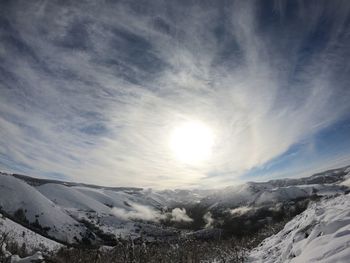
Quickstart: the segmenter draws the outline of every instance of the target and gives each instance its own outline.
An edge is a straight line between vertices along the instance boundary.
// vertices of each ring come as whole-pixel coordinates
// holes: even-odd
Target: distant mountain
[[[339,168],[315,174],[309,177],[290,179],[283,179],[273,180],[266,182],[248,182],[244,184],[235,186],[230,186],[216,191],[210,194],[201,200],[202,204],[213,207],[226,207],[233,208],[241,206],[255,206],[271,204],[300,198],[304,198],[317,195],[319,196],[328,195],[333,195],[346,192],[349,189],[341,183],[349,178],[350,166]]]
[[[63,181],[57,180],[46,179],[36,178],[24,175],[18,174],[13,174],[11,175],[26,182],[30,185],[35,186],[39,186],[41,185],[50,183],[55,184],[61,184],[67,186],[80,186],[92,188],[101,189],[105,189],[114,190],[119,191],[117,190],[132,191],[141,191],[142,189],[143,188],[131,187],[112,187],[100,186],[89,184],[80,183]]]
[[[288,178],[286,179],[271,180],[267,182],[267,183],[272,185],[276,187],[282,187],[294,185],[300,185],[321,184],[330,184],[339,183],[345,180],[345,179],[350,171],[350,166],[345,166],[345,167],[334,169],[329,170],[319,173],[317,173],[311,176],[307,177],[291,179]]]

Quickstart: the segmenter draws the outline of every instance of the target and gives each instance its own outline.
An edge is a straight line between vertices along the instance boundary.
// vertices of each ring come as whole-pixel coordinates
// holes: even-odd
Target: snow
[[[341,185],[342,185],[346,186],[350,188],[350,178],[341,183]]]
[[[207,195],[203,198],[201,198],[200,202],[212,208],[219,206],[225,206],[229,208],[236,208],[242,206],[255,206],[273,204],[299,198],[306,198],[314,195],[325,196],[323,195],[331,196],[345,192],[350,185],[350,181],[345,181],[346,179],[350,179],[350,166],[335,169],[312,175],[312,176],[301,178],[283,179],[273,180],[266,182],[249,182],[239,185],[231,186],[211,192],[207,192]]]
[[[109,190],[99,189],[95,189],[84,187],[74,187],[76,190],[93,199],[103,204],[113,207],[124,208],[122,209],[130,210],[130,208],[127,202],[134,201],[134,197],[129,194],[126,193],[121,191],[119,192]]]
[[[9,233],[9,239],[17,242],[17,244],[21,247],[23,243],[25,243],[27,252],[31,253],[39,249],[43,250],[52,251],[58,250],[62,245],[52,240],[42,236],[16,223],[9,219],[4,217],[0,213],[0,235],[7,233]]]
[[[131,219],[114,215],[114,210],[122,211],[126,214],[133,214],[142,208],[143,212],[138,219],[148,220],[147,211],[158,214],[162,213],[161,210],[165,205],[165,200],[159,193],[148,190],[138,190],[126,189],[114,190],[101,187],[77,186],[68,186],[63,183],[47,183],[31,185],[20,179],[8,174],[0,173],[0,208],[8,214],[13,216],[18,209],[22,209],[25,213],[25,216],[31,224],[37,220],[42,227],[49,227],[50,229],[47,233],[49,236],[64,242],[75,243],[76,239],[81,239],[88,231],[86,227],[80,223],[82,219],[87,220],[105,233],[111,233],[117,236],[139,236],[140,222],[135,222]],[[143,223],[141,228],[156,228]]]
[[[48,248],[46,247],[40,246],[36,246],[35,249],[36,250],[35,254],[24,258],[20,258],[20,256],[16,255],[12,255],[12,253],[11,252],[7,250],[7,243],[4,242],[0,248],[5,260],[5,262],[16,263],[31,263],[35,262],[40,263],[38,262],[43,262],[44,258],[41,251],[37,251],[38,249],[45,250]],[[26,245],[33,245],[33,241],[31,240],[22,240],[23,243],[24,241]],[[45,238],[40,239],[43,240],[47,242],[49,244],[54,242],[50,240],[45,240]],[[34,252],[26,247],[26,252],[28,253],[32,253]],[[0,213],[2,221],[6,221],[9,219],[3,219],[1,214]],[[38,236],[34,233],[31,233],[31,236],[36,237],[34,236]],[[7,242],[12,242],[13,240],[8,239]],[[2,227],[4,224],[4,222],[0,222]],[[20,228],[20,226],[16,226],[15,228]],[[58,247],[55,247],[55,249],[59,249],[59,245]],[[6,232],[1,232],[2,235]],[[14,237],[10,235],[9,237],[15,238]],[[19,239],[15,241],[19,242]]]
[[[317,203],[313,203],[309,208],[289,222],[279,233],[264,240],[259,247],[252,250],[249,256],[248,262],[290,262],[294,263],[301,262],[328,262],[332,263],[337,262],[349,262],[350,256],[350,194],[323,200]]]
[[[206,190],[183,190],[179,189],[171,190],[154,191],[150,189],[124,188],[112,188],[43,180],[37,179],[35,183],[28,179],[20,179],[8,174],[0,173],[0,208],[5,214],[14,216],[15,212],[21,209],[25,212],[25,216],[31,224],[37,220],[41,226],[50,228],[46,235],[57,240],[70,243],[75,243],[90,231],[81,222],[86,221],[103,232],[125,237],[128,236],[139,237],[142,228],[142,233],[150,233],[150,237],[157,232],[162,233],[166,230],[156,224],[159,218],[164,217],[166,209],[170,206],[174,211],[170,214],[174,221],[177,217],[174,213],[184,211],[180,209],[190,203],[195,204],[200,203],[209,208],[207,212],[217,208],[237,214],[248,213],[256,207],[275,206],[281,203],[298,198],[306,198],[316,194],[320,196],[333,196],[346,192],[346,187],[350,174],[344,176],[344,168],[315,175],[308,178],[275,180],[263,183],[250,182],[242,185],[228,187],[224,189]],[[20,229],[19,225],[9,219],[5,221],[8,228]],[[23,227],[16,232],[16,239],[21,240],[20,236],[25,228]],[[156,221],[153,224],[145,221]],[[44,238],[39,235],[34,238]],[[326,178],[322,178],[323,174]]]
[[[350,188],[350,167],[344,171],[347,173],[344,178],[346,179],[344,181],[339,184],[342,185],[343,185]]]
[[[106,205],[124,209],[126,210],[130,210],[129,203],[133,203],[155,207],[159,208],[165,206],[165,201],[160,198],[157,194],[146,190],[140,191],[116,191],[105,189],[97,189],[85,187],[73,187],[77,190],[93,199],[101,203]]]
[[[77,210],[83,210],[90,211],[92,210],[100,214],[110,214],[110,208],[72,187],[68,187],[63,185],[58,184],[54,184],[48,183],[35,188],[46,197],[52,201],[56,204],[68,210],[70,209]]]
[[[309,197],[316,194],[321,196],[326,195],[330,196],[342,193],[344,193],[344,186],[336,184],[317,184],[301,185],[278,187],[271,183],[258,183],[251,182],[236,186],[228,187],[202,200],[203,203],[212,206],[212,208],[218,205],[230,207],[253,206],[258,206],[277,203],[295,199]]]
[[[44,259],[41,253],[42,252],[36,252],[34,255],[26,257],[27,258],[21,258],[17,255],[13,255],[10,262],[13,263],[27,263],[38,262],[42,262]]]
[[[26,218],[32,223],[37,220],[42,227],[50,227],[48,234],[51,236],[63,241],[73,243],[75,242],[74,237],[80,238],[82,233],[84,233],[88,230],[82,225],[67,214],[58,206],[39,192],[33,187],[21,180],[9,175],[0,174],[0,205],[3,210],[12,215],[19,209],[23,209],[25,213]]]

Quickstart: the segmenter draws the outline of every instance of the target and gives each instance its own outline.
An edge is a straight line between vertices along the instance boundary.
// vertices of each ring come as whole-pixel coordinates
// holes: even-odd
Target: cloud
[[[212,216],[211,212],[206,212],[208,213],[204,214],[203,219],[205,223],[206,223],[205,228],[212,228],[215,220],[214,219]]]
[[[165,216],[158,211],[157,211],[150,207],[134,203],[129,204],[131,205],[132,210],[126,210],[122,208],[112,207],[111,211],[115,216],[124,220],[137,220],[152,221],[157,222]]]
[[[188,216],[186,212],[186,209],[182,208],[175,208],[170,212],[162,212],[155,209],[151,207],[131,202],[129,204],[132,210],[128,210],[121,208],[117,207],[113,207],[111,210],[112,214],[117,217],[124,220],[140,220],[147,221],[158,222],[162,220],[169,220],[173,222],[191,222],[194,220]]]
[[[194,220],[188,216],[185,208],[174,208],[171,213],[171,221],[180,222],[191,222]]]
[[[238,216],[245,214],[253,209],[252,207],[244,206],[240,207],[234,209],[230,209],[229,211],[231,215]]]
[[[67,176],[70,180],[109,185],[154,187],[207,186],[217,183],[228,184],[250,169],[260,166],[286,152],[294,144],[311,138],[316,133],[342,119],[349,111],[349,35],[347,31],[350,6],[346,1],[325,1],[314,5],[310,2],[301,2],[292,6],[288,1],[261,3],[254,1],[218,1],[214,6],[203,2],[159,1],[90,1],[78,2],[44,1],[13,1],[1,3],[0,84],[0,165],[2,169],[42,176],[55,172]],[[203,121],[214,130],[216,140],[212,160],[195,167],[176,162],[169,146],[169,136],[175,127],[191,119]],[[214,178],[206,179],[208,174],[219,174]],[[221,177],[220,173],[233,175]]]

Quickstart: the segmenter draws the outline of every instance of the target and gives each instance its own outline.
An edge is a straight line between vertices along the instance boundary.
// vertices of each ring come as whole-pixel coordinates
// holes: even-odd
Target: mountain
[[[0,203],[1,211],[15,219],[19,222],[23,223],[28,227],[35,229],[41,233],[56,239],[70,243],[75,241],[80,242],[86,233],[88,233],[88,229],[83,225],[70,216],[58,205],[42,194],[36,189],[23,181],[12,176],[1,174],[0,177]]]
[[[32,178],[23,176],[0,173],[0,211],[3,215],[20,224],[44,236],[65,244],[82,243],[90,244],[113,241],[114,237],[140,236],[140,229],[152,236],[164,235],[168,237],[170,230],[155,226],[155,222],[162,218],[161,209],[166,206],[165,198],[151,191],[138,188],[103,187]]]
[[[344,200],[335,196],[348,198],[350,174],[350,166],[327,171],[303,178],[273,180],[266,182],[248,182],[238,186],[230,186],[222,189],[208,190],[199,189],[185,190],[181,189],[156,191],[151,189],[116,187],[108,187],[27,177],[23,175],[0,173],[0,212],[3,218],[0,227],[0,232],[5,233],[13,226],[15,240],[24,240],[20,236],[22,230],[27,237],[32,236],[41,241],[49,249],[67,244],[80,245],[116,245],[118,237],[136,239],[142,237],[148,241],[161,240],[167,241],[180,238],[201,239],[210,239],[254,236],[267,226],[290,220],[304,211],[314,211],[307,205],[320,201],[324,207],[330,202],[322,199],[337,200]],[[252,261],[258,253],[257,249],[251,256]],[[320,217],[314,217],[315,225]],[[337,218],[330,218],[331,222]]]
[[[248,182],[242,185],[232,186],[216,191],[201,200],[202,204],[213,206],[211,207],[221,206],[233,208],[241,206],[253,206],[271,204],[300,198],[304,198],[316,195],[333,195],[347,191],[347,187],[341,184],[349,178],[350,166],[326,171],[321,173],[315,174],[309,177],[290,179],[283,179],[273,180],[266,182]]]

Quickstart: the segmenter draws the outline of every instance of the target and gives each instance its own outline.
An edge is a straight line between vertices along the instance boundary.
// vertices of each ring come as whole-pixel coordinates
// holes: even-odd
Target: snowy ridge
[[[350,256],[350,195],[348,194],[332,198],[323,200],[317,203],[313,203],[309,208],[289,222],[279,233],[264,240],[258,247],[251,251],[248,262],[263,262],[267,263],[288,262],[299,263],[310,262],[349,262]]]
[[[231,186],[219,190],[209,194],[200,201],[205,204],[215,206],[221,206],[234,207],[252,205],[262,205],[271,203],[282,202],[288,200],[300,198],[305,198],[314,195],[332,195],[346,192],[350,185],[349,181],[350,175],[350,166],[344,167],[330,170],[307,177],[300,178],[271,180],[266,182],[248,182],[241,185]]]
[[[242,185],[226,188],[221,191],[214,194],[203,199],[202,202],[209,205],[213,208],[217,206],[235,207],[244,206],[256,206],[277,203],[300,198],[304,198],[316,195],[333,195],[343,193],[346,191],[347,187],[343,185],[333,184],[314,184],[277,187],[269,183],[256,183],[250,182]]]

